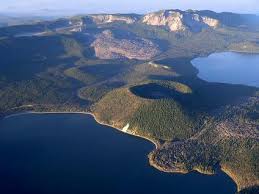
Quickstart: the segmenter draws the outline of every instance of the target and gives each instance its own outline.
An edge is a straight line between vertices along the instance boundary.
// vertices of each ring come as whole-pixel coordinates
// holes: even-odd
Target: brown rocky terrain
[[[147,60],[152,58],[160,53],[159,47],[151,41],[146,39],[137,37],[133,37],[132,39],[120,39],[115,37],[111,30],[105,30],[100,34],[96,36],[96,40],[93,42],[91,46],[94,47],[96,57],[100,58],[101,59],[107,59],[126,58],[130,59]]]

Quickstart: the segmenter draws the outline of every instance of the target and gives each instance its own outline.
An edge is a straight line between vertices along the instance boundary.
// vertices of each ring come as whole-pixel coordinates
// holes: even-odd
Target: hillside
[[[101,59],[108,59],[125,58],[132,59],[145,60],[150,59],[154,57],[160,53],[158,46],[151,41],[142,38],[136,37],[134,35],[128,35],[128,37],[121,39],[114,37],[114,35],[111,31],[108,30],[104,31],[100,34],[96,36],[96,40],[90,45],[94,48],[96,57],[100,58]]]
[[[194,132],[194,119],[198,119],[193,116],[193,118],[184,112],[183,108],[176,102],[172,100],[168,99],[162,99],[158,100],[143,98],[139,96],[132,93],[132,88],[121,88],[113,91],[104,96],[101,100],[92,107],[92,110],[97,119],[103,123],[107,123],[116,127],[117,128],[122,128],[128,124],[129,126],[128,130],[132,132],[137,134],[146,136],[155,139],[163,141],[168,141],[176,139],[183,139],[191,136]]]

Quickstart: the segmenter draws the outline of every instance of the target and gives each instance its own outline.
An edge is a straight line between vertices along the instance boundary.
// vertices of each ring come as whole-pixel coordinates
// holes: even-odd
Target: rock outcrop
[[[91,15],[92,18],[94,23],[98,24],[102,24],[116,22],[124,22],[128,24],[131,24],[137,21],[138,20],[137,17],[125,15],[121,15],[105,14],[102,14],[98,15]]]
[[[202,21],[209,26],[215,28],[217,28],[220,24],[219,20],[212,18],[210,18],[206,16],[202,16]]]
[[[132,35],[133,36],[128,39],[120,39],[115,37],[113,33],[109,30],[105,30],[100,34],[96,36],[96,40],[93,42],[91,46],[94,47],[96,57],[103,59],[107,59],[126,58],[131,59],[146,60],[150,59],[160,53],[158,46],[151,41],[146,39],[137,37]]]
[[[168,27],[171,31],[176,32],[180,32],[188,30],[192,32],[199,32],[203,29],[210,28],[217,28],[220,24],[220,22],[216,19],[205,16],[199,15],[199,12],[193,11],[168,10],[164,11],[162,11],[148,14],[143,17],[142,22],[148,25],[159,26],[164,26]]]

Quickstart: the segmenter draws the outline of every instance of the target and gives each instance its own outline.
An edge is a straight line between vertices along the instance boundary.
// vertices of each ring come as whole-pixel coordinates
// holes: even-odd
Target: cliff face
[[[196,11],[190,10],[186,11],[176,10],[164,10],[160,11],[146,14],[147,15],[129,14],[98,14],[77,16],[70,18],[58,19],[54,21],[46,21],[38,23],[38,27],[36,29],[32,29],[33,25],[29,25],[25,31],[24,34],[35,33],[43,32],[47,29],[51,31],[58,32],[83,32],[90,26],[94,25],[100,27],[100,28],[107,24],[112,25],[115,23],[119,23],[122,25],[132,25],[144,24],[152,26],[156,26],[165,27],[169,29],[169,31],[179,33],[185,32],[198,33],[205,29],[213,29],[229,27],[234,28],[239,28],[246,29],[252,31],[259,31],[259,16],[253,15],[243,14],[225,13],[218,13],[211,11]]]
[[[145,15],[143,19],[143,23],[145,23],[149,25],[162,26],[167,26],[169,27],[171,31],[182,31],[186,30],[186,25],[185,27],[182,21],[183,17],[184,16],[180,13],[176,12],[168,12],[164,11],[159,13],[152,13]]]
[[[151,41],[146,39],[137,37],[135,36],[131,37],[131,39],[116,38],[113,33],[109,30],[105,30],[100,34],[96,36],[96,40],[90,45],[94,48],[96,57],[103,59],[109,59],[124,58],[133,59],[146,60],[150,59],[160,53],[158,46]]]
[[[219,20],[215,19],[205,16],[203,16],[202,19],[203,22],[209,26],[215,28],[219,26],[220,24]]]
[[[99,15],[93,15],[91,16],[94,22],[94,23],[98,24],[102,24],[116,22],[124,22],[128,24],[131,24],[136,22],[137,21],[137,17],[131,16],[118,15],[108,14],[101,14]]]
[[[186,12],[178,10],[165,10],[167,11],[162,11],[148,14],[144,16],[142,22],[148,25],[159,26],[167,26],[171,31],[175,32],[179,32],[188,30],[194,32],[199,32],[203,29],[211,27],[212,28],[217,28],[220,24],[219,20],[205,16],[199,15],[199,13],[194,11],[186,11]]]

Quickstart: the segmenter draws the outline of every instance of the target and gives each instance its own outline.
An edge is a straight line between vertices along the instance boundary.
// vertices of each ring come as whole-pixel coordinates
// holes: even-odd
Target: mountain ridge
[[[204,28],[209,27],[215,28],[220,26],[218,25],[223,25],[233,27],[238,27],[247,25],[248,27],[252,27],[252,25],[258,25],[259,20],[259,16],[255,14],[242,14],[230,12],[216,12],[208,10],[192,10],[190,9],[185,11],[177,9],[166,9],[144,14],[137,14],[133,13],[131,14],[111,13],[113,14],[108,13],[88,14],[82,14],[75,16],[64,17],[56,20],[56,21],[63,20],[72,21],[70,22],[81,20],[85,25],[90,23],[95,24],[105,24],[115,22],[124,22],[128,24],[137,23],[137,22],[144,23],[152,25],[156,25],[154,22],[147,20],[147,17],[153,15],[151,16],[162,17],[163,15],[165,21],[157,25],[162,26],[162,23],[165,27],[169,23],[173,21],[178,22],[178,27],[172,26],[168,26],[171,31],[179,31],[184,30],[199,31]],[[3,22],[0,20],[1,23],[6,23],[3,18]],[[171,13],[176,14],[173,18]],[[10,16],[4,18],[11,18]],[[197,27],[194,25],[200,25]],[[158,20],[159,18],[155,19]],[[194,26],[194,28],[191,27]]]

